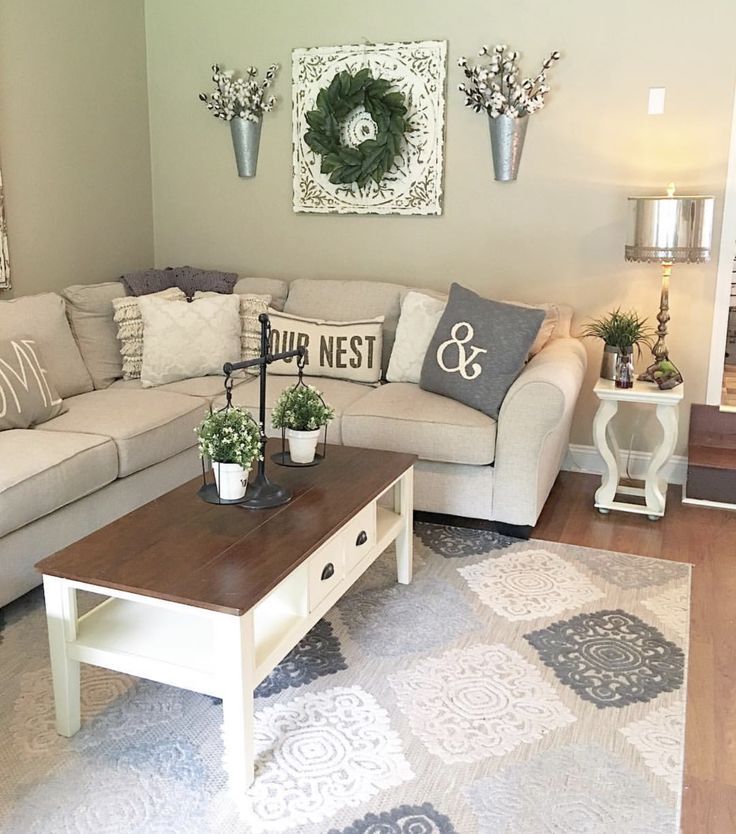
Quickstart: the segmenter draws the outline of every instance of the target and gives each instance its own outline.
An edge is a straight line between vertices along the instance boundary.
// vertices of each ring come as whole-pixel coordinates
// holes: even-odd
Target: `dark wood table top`
[[[201,477],[182,485],[37,563],[36,568],[44,574],[237,615],[250,609],[363,507],[368,504],[416,462],[415,455],[328,445],[325,459],[317,467],[285,468],[270,462],[270,455],[281,448],[280,440],[268,443],[266,472],[269,479],[289,489],[294,496],[288,504],[264,511],[208,504],[197,496]]]

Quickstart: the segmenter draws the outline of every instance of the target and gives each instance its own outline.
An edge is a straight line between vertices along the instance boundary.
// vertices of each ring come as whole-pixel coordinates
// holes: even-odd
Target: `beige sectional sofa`
[[[52,356],[48,369],[69,410],[34,429],[0,431],[0,606],[40,584],[35,562],[193,477],[200,471],[194,429],[210,407],[222,404],[222,378],[203,377],[143,390],[139,380],[121,380],[111,299],[123,294],[121,285],[109,283],[0,303],[0,335],[36,338],[45,357]],[[547,346],[528,363],[505,398],[498,421],[468,407],[408,383],[388,383],[377,388],[330,378],[315,381],[337,413],[328,433],[328,442],[415,453],[419,458],[415,476],[415,510],[491,520],[527,530],[535,524],[565,456],[573,412],[585,370],[585,353],[579,341],[569,336],[569,320],[561,323]],[[246,278],[236,284],[236,292],[269,293],[274,305],[296,314],[343,321],[369,316],[385,315],[383,365],[387,367],[405,286],[380,282],[296,280],[290,284],[272,279]],[[252,377],[236,380],[234,402],[257,412],[258,386]],[[269,407],[294,378],[273,375],[268,382]],[[64,333],[57,313],[64,304],[71,327]]]

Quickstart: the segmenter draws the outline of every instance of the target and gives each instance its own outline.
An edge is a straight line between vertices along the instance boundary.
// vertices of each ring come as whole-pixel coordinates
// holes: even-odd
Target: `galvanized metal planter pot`
[[[619,353],[619,349],[611,345],[605,344],[601,364],[600,378],[613,381],[616,377],[616,364]]]
[[[495,118],[489,118],[489,125],[494,171],[495,181],[511,181],[516,180],[524,143],[529,115],[513,118],[505,115],[501,115]]]
[[[230,122],[231,133],[237,168],[239,177],[253,177],[256,173],[260,140],[262,120],[253,121],[235,116]]]

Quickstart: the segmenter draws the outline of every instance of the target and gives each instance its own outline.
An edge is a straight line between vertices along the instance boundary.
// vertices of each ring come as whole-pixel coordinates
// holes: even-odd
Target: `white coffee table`
[[[398,582],[408,584],[412,577],[412,493],[414,456],[342,447],[330,447],[320,467],[279,471],[279,481],[295,493],[291,503],[272,510],[247,511],[240,508],[206,504],[195,497],[199,482],[193,481],[144,506],[37,564],[43,575],[58,733],[71,737],[80,727],[80,663],[87,663],[222,698],[224,715],[225,760],[232,786],[243,791],[254,779],[253,690],[392,542],[396,544]],[[75,593],[81,590],[106,595],[106,600],[80,618]]]

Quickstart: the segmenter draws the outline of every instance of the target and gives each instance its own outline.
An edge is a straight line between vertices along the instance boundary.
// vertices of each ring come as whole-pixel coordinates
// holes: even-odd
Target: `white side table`
[[[595,495],[595,507],[602,513],[608,513],[611,509],[646,515],[653,521],[664,515],[667,489],[667,480],[661,476],[661,470],[670,458],[677,442],[679,406],[684,396],[684,384],[670,390],[661,390],[653,383],[636,381],[633,388],[627,389],[616,388],[614,381],[599,379],[593,390],[600,402],[593,424],[594,443],[606,463],[606,471],[602,478],[602,482]],[[641,403],[655,406],[657,418],[663,430],[663,435],[659,446],[654,450],[646,475],[643,487],[619,486],[621,475],[619,469],[620,451],[611,427],[611,421],[617,412],[620,403]],[[615,499],[617,495],[645,497],[645,505]]]

